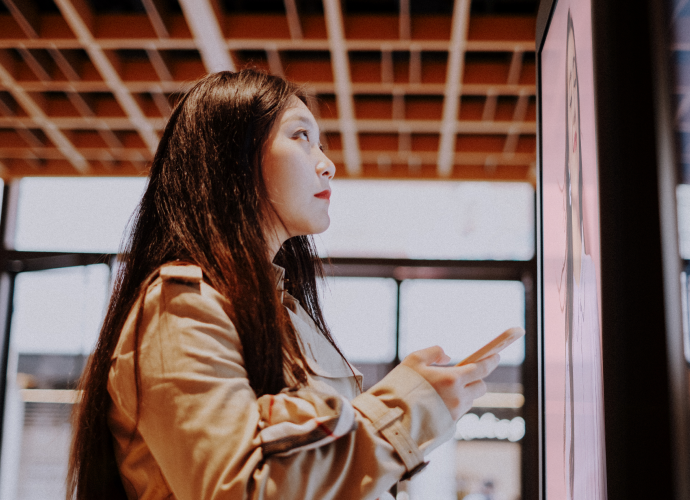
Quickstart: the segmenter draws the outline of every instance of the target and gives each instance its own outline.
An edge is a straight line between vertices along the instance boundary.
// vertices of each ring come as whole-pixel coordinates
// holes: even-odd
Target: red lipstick
[[[315,197],[323,199],[329,200],[331,195],[331,191],[332,190],[328,189],[314,195]]]

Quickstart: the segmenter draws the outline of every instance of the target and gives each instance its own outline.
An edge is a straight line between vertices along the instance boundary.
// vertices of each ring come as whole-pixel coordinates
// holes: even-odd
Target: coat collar
[[[298,301],[287,292],[285,286],[285,268],[272,263],[276,287],[280,297],[281,303],[287,307],[294,311],[298,302]]]
[[[276,288],[282,294],[285,290],[284,284],[285,278],[285,268],[272,263]],[[281,298],[282,301],[282,295]]]

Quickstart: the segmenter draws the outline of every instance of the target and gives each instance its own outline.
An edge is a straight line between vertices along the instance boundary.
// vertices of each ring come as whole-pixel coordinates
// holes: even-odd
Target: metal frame
[[[544,364],[543,347],[544,343],[543,290],[543,237],[542,218],[543,205],[542,178],[543,166],[541,129],[538,125],[542,123],[542,106],[540,89],[542,84],[541,79],[542,70],[540,57],[547,31],[551,21],[556,0],[541,0],[537,16],[536,35],[537,99],[537,164],[536,187],[536,232],[537,288],[537,323],[538,333],[536,382],[538,407],[537,414],[538,438],[537,446],[538,464],[538,486],[535,497],[541,500],[545,499],[546,495],[545,429],[544,419],[545,399],[543,379],[544,373]]]

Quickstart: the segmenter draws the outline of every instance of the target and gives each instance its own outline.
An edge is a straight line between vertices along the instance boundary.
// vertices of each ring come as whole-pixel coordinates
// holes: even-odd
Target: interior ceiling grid
[[[139,12],[103,12],[94,5],[100,0],[2,0],[5,8],[0,11],[0,174],[4,179],[42,175],[142,175],[146,170],[175,100],[205,72],[254,66],[303,84],[312,97],[329,155],[339,168],[339,177],[380,178],[436,178],[535,181],[536,138],[534,14],[494,15],[473,13],[468,0],[456,0],[451,13],[417,13],[410,10],[410,0],[398,0],[397,13],[348,12],[338,0],[323,0],[322,9],[300,9],[300,0],[284,0],[283,12],[233,12],[215,0],[134,0],[144,7]]]

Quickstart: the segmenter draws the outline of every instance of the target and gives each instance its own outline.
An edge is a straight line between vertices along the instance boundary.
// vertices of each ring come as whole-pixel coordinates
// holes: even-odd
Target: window
[[[335,277],[328,280],[322,295],[324,305],[323,309],[332,333],[348,360],[354,363],[390,363],[395,359],[396,349],[397,283],[391,278],[381,278]]]
[[[18,250],[111,253],[117,252],[128,222],[142,195],[147,180],[143,178],[25,178],[20,181],[14,248]]]
[[[332,226],[317,239],[320,253],[332,257],[346,257],[485,260],[530,260],[534,254],[534,189],[527,183],[512,183],[420,181],[336,180],[333,184],[330,213]]]
[[[461,280],[405,280],[401,286],[401,309],[400,334],[401,358],[414,351],[433,345],[441,345],[454,362],[459,362],[503,331],[514,326],[525,327],[525,289],[521,282]],[[518,365],[524,361],[524,339],[515,343],[501,353],[501,364]]]
[[[365,374],[365,388],[380,379],[410,352],[438,343],[457,362],[510,326],[526,326],[527,298],[535,292],[520,281],[529,271],[534,252],[534,189],[526,183],[340,180],[334,182],[330,230],[315,238],[321,255],[331,257],[331,276],[324,284],[321,296],[325,317],[342,352]],[[111,266],[94,264],[5,275],[2,280],[14,279],[14,286],[0,476],[0,499],[63,498],[67,455],[72,432],[69,418],[77,379],[97,339],[110,289]],[[479,400],[458,426],[455,439],[435,450],[428,470],[400,487],[412,500],[460,498],[493,479],[496,493],[512,498],[520,494],[524,421],[521,371],[528,357],[522,341],[503,352],[501,365],[488,381],[489,397]],[[9,199],[17,199],[11,258],[22,260],[27,252],[58,252],[96,259],[99,253],[115,254],[147,183],[143,178],[25,178]]]

